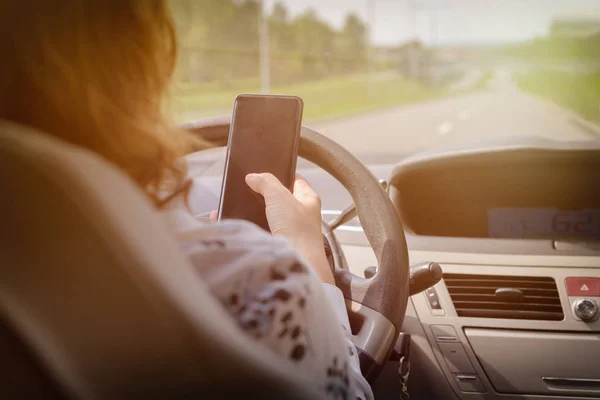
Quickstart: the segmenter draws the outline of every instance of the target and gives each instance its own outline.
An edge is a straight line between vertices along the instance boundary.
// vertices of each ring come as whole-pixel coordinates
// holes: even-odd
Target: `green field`
[[[600,123],[600,72],[588,73],[574,73],[544,70],[535,70],[527,73],[523,73],[516,76],[517,83],[522,90],[547,98],[562,106],[570,109],[574,111],[585,119],[593,122]]]
[[[274,87],[272,92],[276,94],[285,94],[296,95],[302,98],[305,104],[304,121],[310,121],[333,118],[349,114],[397,105],[422,101],[443,96],[444,92],[426,88],[396,75],[382,75],[374,79],[371,86],[372,96],[369,96],[368,80],[363,76],[352,76]],[[224,114],[229,114],[235,98],[239,93],[260,93],[260,88],[256,79],[249,80],[232,82],[231,89],[223,90],[220,85],[212,84],[199,86],[187,85],[179,85],[171,90],[168,108],[178,123],[192,119]]]
[[[473,90],[484,90],[488,88],[488,86],[494,75],[492,71],[487,70],[482,73],[479,79],[472,89]]]

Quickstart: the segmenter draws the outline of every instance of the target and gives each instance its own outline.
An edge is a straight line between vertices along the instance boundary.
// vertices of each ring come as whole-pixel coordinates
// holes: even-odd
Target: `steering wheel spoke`
[[[377,369],[384,365],[378,360],[386,360],[395,343],[396,336],[396,331],[394,325],[385,317],[378,312],[367,307],[362,304],[346,299],[346,305],[353,330],[352,340],[354,344],[359,350],[359,358],[361,366],[361,370],[365,376],[372,376],[377,374]]]
[[[329,224],[331,230],[335,230],[340,226],[345,224],[357,216],[356,206],[353,203],[345,209],[333,220]],[[380,179],[379,182],[384,190],[388,193],[388,183],[385,179]]]

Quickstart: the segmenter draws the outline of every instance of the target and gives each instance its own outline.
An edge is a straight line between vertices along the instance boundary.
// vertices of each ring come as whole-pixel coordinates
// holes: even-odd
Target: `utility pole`
[[[375,9],[375,0],[367,0],[367,6],[368,36],[368,97],[371,99],[374,95],[374,89],[373,84],[375,79],[376,67],[375,61],[376,54],[374,40]]]
[[[437,10],[433,7],[430,12],[430,33],[431,37],[430,38],[432,46],[433,48],[437,42],[438,24],[438,19]]]
[[[416,43],[418,42],[417,19],[417,13],[418,9],[415,0],[407,0],[408,12],[410,20],[410,24],[411,38],[409,43],[408,54],[408,76],[412,79],[418,79],[419,59],[419,51],[416,47]]]
[[[410,30],[411,34],[415,37],[411,37],[411,40],[417,40],[418,35],[417,32],[417,14],[418,8],[417,4],[415,0],[407,0],[407,5],[408,13],[410,20]]]
[[[269,43],[269,38],[268,19],[265,13],[263,0],[259,0],[258,5],[259,17],[259,50],[260,66],[261,90],[263,94],[271,94],[270,66]]]

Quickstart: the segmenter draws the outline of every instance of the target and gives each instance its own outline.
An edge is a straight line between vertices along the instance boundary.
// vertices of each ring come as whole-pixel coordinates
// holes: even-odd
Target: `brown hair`
[[[182,186],[186,171],[179,158],[190,150],[208,147],[206,143],[172,127],[162,113],[164,94],[169,85],[176,58],[176,41],[172,18],[164,0],[0,0],[0,117],[34,127],[68,142],[94,151],[126,171],[148,194],[156,204],[160,204],[160,192],[170,192]]]

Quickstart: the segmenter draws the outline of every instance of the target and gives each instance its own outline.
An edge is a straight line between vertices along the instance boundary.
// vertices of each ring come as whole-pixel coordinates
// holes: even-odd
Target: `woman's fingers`
[[[269,173],[253,174],[246,175],[246,182],[253,191],[264,196],[266,203],[276,198],[287,197],[290,193],[275,176]],[[293,197],[298,201],[306,206],[320,211],[321,205],[320,198],[309,184],[301,175],[297,174],[294,184],[293,191]]]
[[[297,194],[306,195],[316,195],[316,194],[312,188],[308,183],[302,175],[296,174],[296,176],[293,189],[294,194],[299,193]]]
[[[245,180],[249,187],[254,191],[262,195],[266,199],[275,197],[287,192],[290,193],[287,190],[275,176],[269,173],[263,173],[257,174],[253,173],[247,175]]]
[[[324,282],[333,283],[334,279],[325,254],[321,230],[321,220],[320,199],[313,189],[299,174],[294,182],[293,195],[274,175],[267,173],[247,174],[246,183],[258,196],[262,195],[265,201],[265,210],[270,229],[273,234],[285,236],[300,253],[308,260]]]
[[[317,208],[320,210],[321,204],[319,197],[314,190],[306,180],[300,175],[296,173],[296,179],[294,183],[294,187],[293,194],[296,199],[305,205]]]
[[[210,212],[209,218],[211,223],[216,223],[218,220],[218,211],[216,210],[214,210]]]

